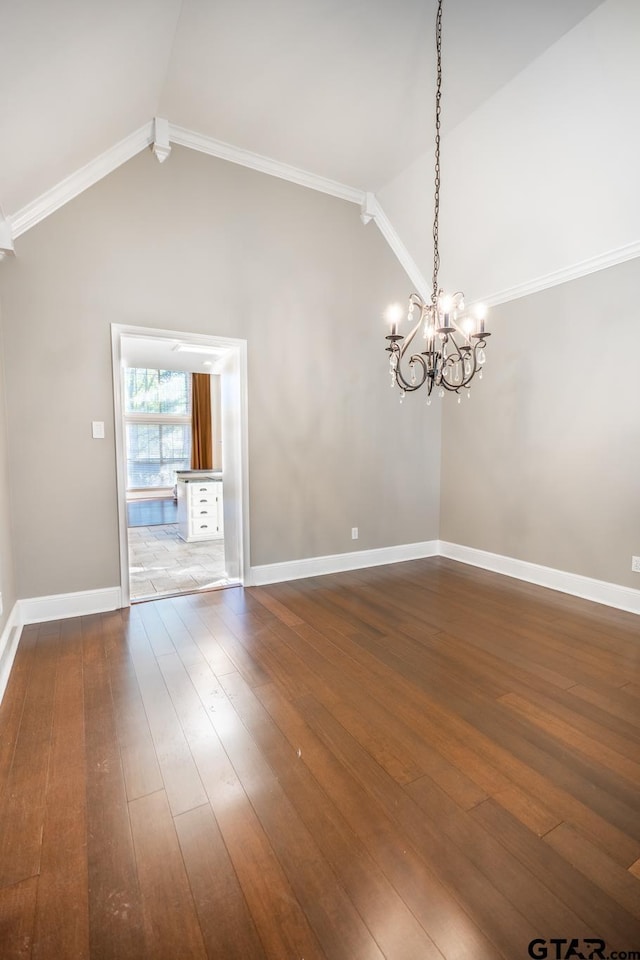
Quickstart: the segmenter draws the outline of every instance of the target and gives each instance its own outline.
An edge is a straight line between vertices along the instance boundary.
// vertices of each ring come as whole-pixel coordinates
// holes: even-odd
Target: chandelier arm
[[[460,347],[455,339],[454,335],[449,334],[447,339],[447,343],[452,343],[456,351],[453,353],[449,353],[446,360],[452,359],[452,363],[458,362],[458,360],[462,360],[462,355]]]
[[[481,338],[477,339],[470,353],[469,358],[471,366],[470,373],[464,379],[461,385],[463,387],[467,387],[472,380],[474,378],[480,367],[477,359],[477,355],[480,349],[486,347],[486,341]]]
[[[479,370],[481,369],[482,365],[478,360],[477,357],[481,349],[484,349],[486,346],[486,342],[483,338],[477,339],[473,349],[473,376]]]
[[[463,383],[461,382],[457,384],[449,382],[446,378],[444,374],[444,366],[440,382],[440,385],[445,389],[451,392],[458,392],[463,385]]]
[[[420,326],[420,320],[418,322],[400,347],[396,372],[400,373],[403,382],[402,385],[405,390],[414,391],[423,385],[427,377],[428,373],[427,365],[423,357],[419,354],[414,354],[409,357],[408,364],[413,366],[414,375],[416,362],[420,368],[420,373],[416,380],[415,384],[406,378],[401,368],[401,363],[411,342],[415,336]]]
[[[471,352],[470,359],[470,372],[468,376],[465,380],[465,386],[467,386],[475,376],[478,370],[479,366],[477,359],[477,355],[479,347],[479,342],[476,342]]]
[[[409,364],[415,366],[416,363],[420,368],[420,375],[416,377],[416,382],[414,383],[406,379],[403,372],[400,367],[400,361],[401,351],[398,351],[399,357],[398,365],[395,368],[395,373],[396,379],[401,389],[407,392],[412,392],[422,387],[428,375],[427,365],[424,359],[421,355],[417,354],[412,355],[409,360]]]
[[[395,374],[396,380],[402,389],[408,392],[412,392],[422,386],[427,378],[428,372],[427,364],[422,356],[418,354],[414,354],[409,357],[408,364],[414,368],[413,371],[415,375],[415,367],[417,363],[421,371],[414,384],[411,379],[407,379],[401,365],[404,358],[421,325],[423,317],[421,302],[416,295],[411,295],[416,297],[415,304],[421,306],[421,311],[418,321],[402,341],[392,340],[389,349],[390,354],[396,358],[396,363],[392,370]]]
[[[418,319],[418,320],[409,332],[404,338],[399,348],[401,358],[405,354],[419,330],[423,319],[422,311]]]
[[[456,363],[462,361],[462,356],[459,345],[452,334],[447,334],[442,343],[442,360],[440,380],[440,384],[447,390],[457,390],[460,384],[456,385],[449,382],[446,378],[447,369],[451,369]],[[445,358],[444,351],[445,347],[450,344],[454,345],[454,351],[448,353]]]

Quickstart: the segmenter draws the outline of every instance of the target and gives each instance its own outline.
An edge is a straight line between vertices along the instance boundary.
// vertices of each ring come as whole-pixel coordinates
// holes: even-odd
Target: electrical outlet
[[[632,556],[632,566],[631,568],[633,572],[640,573],[640,557],[636,556]]]
[[[359,535],[358,533],[358,529],[357,527],[353,527],[351,531],[352,540],[357,540]]]

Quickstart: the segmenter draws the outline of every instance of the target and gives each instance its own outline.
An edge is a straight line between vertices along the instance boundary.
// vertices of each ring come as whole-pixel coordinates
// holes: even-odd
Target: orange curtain
[[[209,374],[192,373],[192,433],[191,468],[195,470],[210,470],[213,466],[213,456],[211,402],[211,379]]]

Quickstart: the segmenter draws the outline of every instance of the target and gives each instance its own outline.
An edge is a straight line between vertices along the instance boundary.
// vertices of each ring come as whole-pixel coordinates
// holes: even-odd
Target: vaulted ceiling
[[[377,190],[396,177],[428,148],[432,137],[435,0],[20,0],[0,0],[0,59],[3,91],[0,97],[0,204],[8,218],[157,115],[174,124],[364,190]],[[445,127],[451,131],[603,2],[591,0],[445,0]]]

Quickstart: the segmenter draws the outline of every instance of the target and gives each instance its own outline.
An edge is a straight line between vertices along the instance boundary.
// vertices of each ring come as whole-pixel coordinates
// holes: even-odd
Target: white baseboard
[[[257,586],[421,558],[441,556],[501,574],[636,614],[640,614],[640,590],[627,587],[464,546],[443,541],[432,540],[424,542],[258,566],[251,567],[249,585]]]
[[[0,704],[4,695],[17,649],[22,627],[20,612],[19,601],[16,601],[0,636]]]
[[[316,576],[434,556],[438,555],[438,541],[428,541],[319,557],[307,558],[299,560],[250,567],[250,582],[245,585],[256,586]]]
[[[248,586],[256,586],[429,557],[440,556],[640,615],[640,590],[635,589],[444,541],[433,540],[422,542],[251,567]],[[22,625],[104,612],[120,608],[122,603],[120,586],[94,590],[17,600],[0,636],[0,703],[4,694],[18,646]]]
[[[575,574],[461,545],[439,541],[439,552],[441,556],[579,597],[636,614],[640,614],[640,590],[635,589]]]
[[[105,612],[120,608],[122,604],[120,587],[106,588],[55,595],[23,599],[19,601],[20,617],[22,623],[27,624],[68,618]]]
[[[245,586],[256,586],[418,559],[440,556],[640,615],[640,590],[635,589],[444,541],[427,541],[256,566],[251,567]],[[22,625],[110,611],[123,606],[120,586],[94,590],[18,600],[0,638],[0,690],[9,647],[17,646],[17,637],[12,636],[12,630]]]

